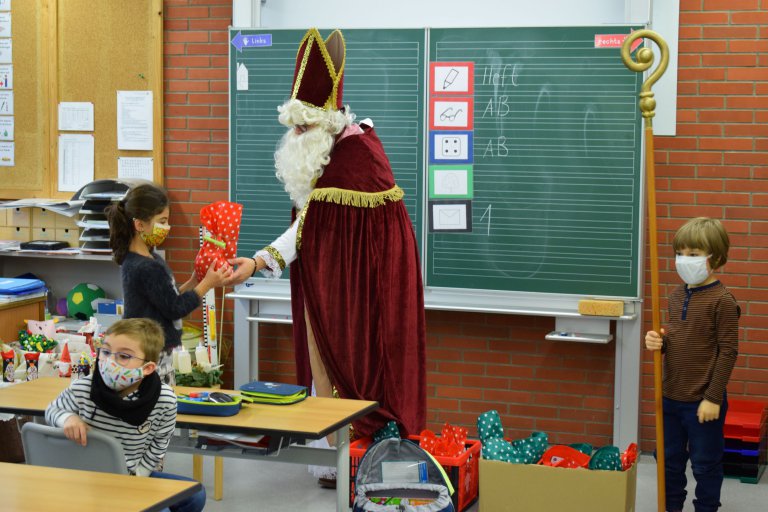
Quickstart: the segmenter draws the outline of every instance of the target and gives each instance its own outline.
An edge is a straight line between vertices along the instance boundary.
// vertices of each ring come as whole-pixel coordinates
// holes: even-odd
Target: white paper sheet
[[[118,150],[153,150],[153,111],[152,107],[153,97],[152,91],[117,91],[117,122]]]
[[[248,70],[246,66],[242,63],[238,63],[237,70],[237,89],[238,91],[242,90],[245,91],[249,90],[249,79]]]
[[[118,157],[118,178],[135,178],[153,181],[153,158]]]
[[[12,64],[12,39],[9,38],[5,39],[0,39],[0,63],[8,64]]]
[[[0,142],[0,166],[15,166],[15,143],[11,142]]]
[[[11,9],[11,0],[0,0],[0,11],[10,11]]]
[[[28,199],[23,199],[0,202],[0,210],[10,208],[18,208],[33,207],[44,208],[61,215],[72,217],[78,213],[80,208],[84,204],[85,200],[70,200],[66,201],[58,199],[30,198]]]
[[[13,89],[13,64],[0,64],[0,89]]]
[[[14,140],[14,133],[15,121],[13,116],[0,116],[0,140],[5,141],[10,141]]]
[[[58,151],[58,191],[76,191],[94,179],[94,136],[89,134],[60,134],[59,138]]]
[[[13,91],[0,91],[0,115],[14,115],[14,95]]]
[[[2,12],[0,15],[0,37],[12,37],[11,24],[11,12]]]
[[[61,131],[94,131],[94,104],[90,102],[60,102],[58,106],[58,129]]]

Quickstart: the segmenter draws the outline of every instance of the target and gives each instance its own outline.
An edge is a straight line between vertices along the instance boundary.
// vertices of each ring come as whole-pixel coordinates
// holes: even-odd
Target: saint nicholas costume
[[[341,398],[378,401],[381,408],[353,424],[357,434],[363,436],[371,435],[393,419],[398,424],[403,435],[418,434],[425,426],[426,392],[424,299],[416,235],[403,201],[403,190],[396,185],[390,163],[372,124],[364,122],[359,125],[350,125],[337,136],[330,157],[303,208],[295,212],[296,220],[286,234],[257,254],[268,262],[267,274],[278,274],[289,263],[297,377],[299,384],[310,386],[312,382],[307,344],[307,327],[311,329],[329,379]],[[342,109],[342,98],[345,49],[342,33],[336,30],[324,41],[316,29],[310,29],[302,40],[297,56],[291,99],[298,99],[307,107],[329,111]],[[305,325],[305,309],[311,326]]]

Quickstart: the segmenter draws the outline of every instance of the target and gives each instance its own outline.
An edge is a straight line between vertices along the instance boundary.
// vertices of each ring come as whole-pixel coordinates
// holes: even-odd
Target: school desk
[[[310,397],[300,403],[284,406],[253,404],[244,404],[238,415],[227,417],[188,415],[181,414],[177,416],[177,427],[182,429],[182,436],[173,438],[169,451],[198,455],[202,454],[219,456],[327,466],[335,466],[337,470],[337,512],[347,511],[349,496],[349,427],[351,422],[366,415],[378,407],[378,402]],[[70,383],[69,379],[48,377],[0,389],[0,412],[38,416],[44,415],[45,408]],[[266,435],[281,441],[278,449],[266,456],[255,450],[238,450],[230,449],[212,452],[196,448],[197,441],[188,435],[189,429],[255,435]],[[319,439],[336,432],[336,450],[319,449],[297,444],[293,441]],[[180,394],[203,389],[178,386],[175,391]],[[240,394],[232,390],[216,390],[231,394]]]
[[[100,512],[107,509],[113,512],[160,511],[181,499],[191,496],[201,489],[200,482],[140,477],[107,473],[7,463],[0,463],[0,481],[4,485],[0,502],[3,510],[11,510],[15,512],[35,512],[43,510],[64,510],[73,509],[82,512]]]

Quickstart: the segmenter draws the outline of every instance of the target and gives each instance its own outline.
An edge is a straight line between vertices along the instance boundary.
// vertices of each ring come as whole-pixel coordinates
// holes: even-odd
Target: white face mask
[[[707,261],[710,256],[689,256],[677,255],[675,262],[677,273],[683,281],[689,285],[697,285],[704,282],[708,278],[710,273],[707,267]]]

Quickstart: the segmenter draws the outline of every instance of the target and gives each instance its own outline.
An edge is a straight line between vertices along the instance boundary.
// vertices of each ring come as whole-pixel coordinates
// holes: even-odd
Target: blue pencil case
[[[231,416],[235,415],[240,411],[242,399],[239,395],[233,395],[231,402],[215,402],[199,399],[194,399],[184,396],[177,396],[177,413],[180,414],[216,416]]]

